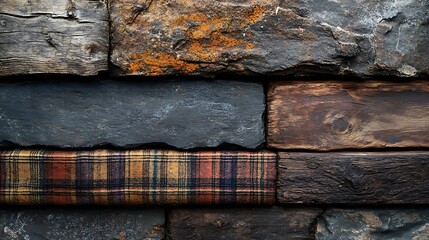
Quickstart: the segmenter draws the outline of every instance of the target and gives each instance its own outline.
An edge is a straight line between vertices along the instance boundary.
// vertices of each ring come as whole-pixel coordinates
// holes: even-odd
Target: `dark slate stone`
[[[206,0],[167,0],[163,1],[141,0],[137,1],[117,0],[110,4],[112,47],[111,62],[118,67],[118,73],[122,75],[166,75],[173,74],[196,75],[214,75],[222,73],[247,74],[294,75],[316,75],[322,73],[337,75],[353,75],[363,77],[383,75],[393,75],[406,77],[429,76],[429,23],[428,16],[429,4],[428,0],[411,0],[397,1],[375,0],[368,1],[354,0],[328,1],[312,0],[290,1],[264,0],[251,1],[237,0],[210,1]]]
[[[404,209],[399,208],[395,209],[331,209],[327,211],[318,219],[316,233],[316,240],[336,240],[340,239],[345,240],[365,239],[382,240],[422,240],[429,239],[429,208],[424,208]]]
[[[61,79],[56,82],[36,82],[4,83],[0,84],[0,140],[3,146],[13,143],[22,146],[42,145],[60,147],[91,147],[106,144],[123,147],[132,147],[150,143],[164,143],[178,148],[215,147],[223,143],[234,144],[253,149],[264,142],[264,130],[263,115],[265,107],[263,86],[259,84],[228,81],[161,81],[157,82],[111,81],[70,82]]]
[[[164,239],[164,231],[165,217],[164,210],[158,209],[65,209],[54,208],[50,209],[0,209],[0,239],[18,239],[31,240],[54,239],[72,240],[81,239],[103,240],[108,239],[122,240],[145,239]]]

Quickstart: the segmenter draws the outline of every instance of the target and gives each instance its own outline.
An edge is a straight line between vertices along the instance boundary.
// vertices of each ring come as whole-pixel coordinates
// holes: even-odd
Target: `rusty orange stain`
[[[227,18],[215,18],[210,20],[203,22],[198,26],[194,28],[191,28],[189,32],[189,37],[193,39],[201,39],[206,37],[210,35],[211,33],[225,28],[231,20]]]
[[[248,23],[252,23],[252,24],[257,22],[261,20],[265,12],[265,9],[262,7],[258,5],[256,6],[254,6],[253,10],[249,16],[247,17]]]
[[[188,48],[189,53],[195,55],[196,57],[205,61],[215,61],[215,57],[211,54],[198,42],[195,41],[191,43]]]
[[[241,24],[240,26],[243,28],[248,25],[250,24],[254,24],[262,20],[263,16],[265,13],[265,9],[262,7],[258,5],[256,5],[246,18],[244,20]]]
[[[171,68],[178,71],[182,71],[188,73],[196,71],[199,67],[198,68],[198,64],[190,63],[177,59],[176,57],[166,53],[162,52],[156,52],[149,50],[142,54],[132,54],[131,57],[133,60],[130,64],[129,69],[134,73],[144,72],[145,74],[154,76],[163,74],[167,72],[169,68]]]
[[[178,27],[184,27],[186,28],[188,26],[189,22],[202,22],[207,20],[207,18],[204,14],[198,13],[194,13],[189,15],[184,15],[177,18],[173,20],[172,25],[173,28]]]
[[[233,47],[238,45],[243,42],[241,41],[243,40],[239,40],[229,37],[226,36],[219,31],[218,31],[211,33],[211,38],[210,45],[214,47]]]
[[[248,44],[244,47],[248,50],[254,49],[254,44],[250,43]]]
[[[148,50],[143,53],[136,53],[131,55],[131,61],[129,65],[129,70],[135,74],[142,74],[153,76],[166,74],[171,70],[175,70],[184,73],[191,73],[198,70],[200,67],[199,63],[193,62],[217,62],[224,52],[228,52],[247,51],[255,48],[254,43],[241,39],[241,34],[236,32],[247,26],[262,20],[266,10],[262,6],[256,5],[241,14],[241,16],[230,16],[222,12],[209,16],[202,13],[194,13],[170,18],[168,26],[164,24],[167,29],[170,29],[170,34],[172,34],[173,30],[179,28],[182,30],[187,38],[184,46],[182,55],[183,59],[178,58],[171,49],[153,50]]]

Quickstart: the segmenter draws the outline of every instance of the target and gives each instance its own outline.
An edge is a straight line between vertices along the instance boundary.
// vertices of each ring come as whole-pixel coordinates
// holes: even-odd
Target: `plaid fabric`
[[[251,152],[199,152],[195,153],[174,151],[152,150],[114,151],[107,150],[85,151],[14,150],[14,151],[0,151],[0,203],[5,204],[31,205],[38,204],[67,205],[131,205],[135,204],[166,205],[211,204],[271,204],[275,203],[276,155],[268,152],[255,153]]]

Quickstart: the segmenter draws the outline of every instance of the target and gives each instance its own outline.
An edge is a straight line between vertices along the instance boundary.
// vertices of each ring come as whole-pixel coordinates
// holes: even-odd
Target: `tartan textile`
[[[206,205],[217,204],[237,204],[268,205],[275,203],[276,165],[277,157],[275,153],[263,152],[184,152],[165,150],[140,150],[118,151],[107,150],[77,151],[14,150],[13,150],[11,151],[0,151],[0,204],[33,205],[45,204],[57,205],[179,205],[202,204]]]

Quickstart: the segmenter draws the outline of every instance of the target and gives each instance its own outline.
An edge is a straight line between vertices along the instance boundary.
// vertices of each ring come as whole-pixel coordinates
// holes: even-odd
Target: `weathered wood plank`
[[[46,239],[61,239],[65,240],[88,239],[96,240],[115,239],[121,240],[128,239],[144,239],[159,240],[164,239],[165,217],[164,210],[160,209],[105,209],[69,208],[38,208],[34,209],[24,208],[0,209],[0,239],[25,239],[29,240]]]
[[[395,208],[381,209],[329,209],[318,218],[315,239],[318,240],[357,239],[398,240],[406,239],[413,240],[424,240],[429,239],[429,208]]]
[[[268,133],[267,142],[270,147],[284,149],[298,149],[327,150],[359,148],[414,147],[429,147],[429,82],[423,82],[341,82],[332,81],[328,82],[295,82],[291,83],[277,82],[270,85],[268,93]]]
[[[47,73],[55,73],[85,75],[94,75],[103,70],[107,70],[108,64],[109,38],[109,29],[107,5],[105,1],[77,0],[2,0],[0,6],[0,76],[20,74]]]
[[[261,84],[227,81],[172,81],[146,82],[122,81],[55,81],[51,82],[43,81],[0,84],[0,145],[17,144],[21,146],[40,145],[62,147],[91,147],[103,144],[109,144],[122,147],[135,147],[142,144],[153,143],[163,143],[179,148],[214,147],[227,143],[250,148],[255,148],[264,142],[264,124],[262,118],[265,108],[264,90]]]
[[[111,0],[112,44],[112,53],[111,62],[119,68],[119,75],[147,75],[154,76],[175,74],[194,75],[214,75],[224,73],[245,74],[300,75],[315,75],[321,73],[344,75],[372,76],[379,75],[416,76],[429,74],[429,26],[427,18],[428,5],[426,1],[417,0],[401,1],[387,1],[383,0],[363,1],[358,0],[326,1],[309,0],[303,1],[253,0],[224,0],[220,1],[202,0],[165,0],[161,1],[145,0]]]
[[[294,239],[310,239],[313,222],[322,211],[321,209],[309,208],[298,209],[274,207],[272,208],[250,209],[246,208],[214,209],[180,209],[172,210],[169,218],[170,222],[167,235],[167,239],[211,239],[215,240],[224,239]]]
[[[279,203],[309,203],[334,204],[429,204],[429,152],[400,152],[378,153],[371,152],[351,153],[280,153],[277,197]]]

